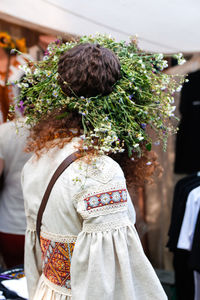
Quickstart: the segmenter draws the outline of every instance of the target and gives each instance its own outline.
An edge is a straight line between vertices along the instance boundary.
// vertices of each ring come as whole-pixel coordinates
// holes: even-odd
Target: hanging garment
[[[187,199],[190,192],[197,187],[200,186],[200,177],[196,175],[198,174],[193,174],[191,175],[186,177],[177,182],[177,183],[174,190],[173,203],[172,210],[170,227],[168,232],[169,238],[167,245],[167,247],[171,250],[169,251],[174,251],[177,247],[177,245],[181,228],[186,206]]]
[[[190,191],[186,204],[186,207],[183,220],[179,237],[177,245],[177,248],[184,249],[190,251],[192,247],[194,233],[195,231],[196,223],[200,206],[200,186]]]
[[[182,271],[182,275],[178,275],[178,277],[176,273],[177,285],[180,280],[180,287],[176,290],[182,290],[181,285],[183,286],[185,278],[182,278],[183,274],[190,278],[190,279],[185,282],[186,286],[191,289],[190,295],[193,290],[193,285],[194,285],[194,300],[199,300],[200,292],[200,274],[192,268],[190,263],[192,258],[196,266],[196,258],[198,259],[199,255],[195,258],[191,250],[195,242],[193,238],[195,231],[199,231],[199,225],[197,228],[197,220],[198,214],[200,210],[200,186],[191,191],[189,195],[187,200],[186,207],[183,220],[179,237],[177,245],[177,248],[187,250],[188,252],[186,261],[182,261],[182,267],[178,269],[175,273]],[[193,284],[189,284],[189,280],[193,277],[192,276],[191,272],[193,272],[194,284]],[[182,269],[183,267],[187,268],[187,276]],[[181,300],[185,295],[185,294],[180,297]],[[199,248],[200,249],[199,245],[195,245]]]
[[[191,252],[185,249],[191,249],[191,243],[195,227],[195,224],[191,221],[191,225],[186,218],[186,228],[193,229],[192,234],[186,234],[186,238],[182,233],[183,238],[179,240],[183,244],[188,245],[189,241],[191,242],[187,248],[185,245],[184,249],[178,249],[177,246],[179,239],[182,227],[183,220],[185,215],[191,214],[189,210],[186,214],[186,207],[191,205],[187,205],[188,196],[190,195],[191,200],[194,196],[199,194],[200,178],[197,174],[193,174],[178,181],[175,187],[172,212],[171,221],[169,232],[169,239],[167,245],[174,255],[173,262],[174,269],[175,273],[175,282],[177,293],[178,299],[183,300],[194,300],[194,273],[190,266],[190,262]],[[197,211],[196,217],[197,219],[198,209]],[[195,207],[196,202],[194,202]],[[198,200],[197,205],[198,207]],[[195,212],[192,213],[195,214]]]
[[[197,228],[197,220],[198,214],[200,210],[200,187],[196,187],[198,188],[193,189],[190,193],[187,200],[186,207],[183,220],[179,237],[178,241],[177,248],[182,249],[189,250],[187,264],[183,261],[183,265],[187,266],[188,270],[188,274],[192,274],[190,273],[193,272],[194,282],[194,300],[199,300],[200,292],[200,274],[191,267],[191,258],[195,262],[195,266],[197,266],[197,263],[196,258],[199,259],[199,251],[197,257],[194,257],[194,252],[193,254],[191,250],[193,246],[193,245],[196,241],[193,239],[195,231],[199,232],[200,227],[198,226]],[[200,249],[199,245],[195,245],[199,248],[197,249],[200,250]],[[183,286],[183,281],[181,283]],[[187,284],[188,287],[188,281],[186,284]],[[192,276],[189,277],[192,278]]]
[[[200,273],[200,211],[199,209],[196,225],[193,240],[191,252],[189,263],[191,268],[192,269]]]
[[[176,249],[173,253],[173,264],[175,275],[175,282],[177,298],[179,300],[194,300],[194,273],[189,266],[190,252],[186,250],[178,249]]]
[[[181,119],[179,126],[179,130],[177,134],[176,141],[176,145],[175,168],[174,166],[175,173],[191,174],[200,170],[200,158],[199,153],[200,143],[200,139],[198,138],[200,130],[200,71],[196,71],[198,72],[190,73],[188,77],[189,81],[190,82],[184,83],[181,93],[180,107]]]

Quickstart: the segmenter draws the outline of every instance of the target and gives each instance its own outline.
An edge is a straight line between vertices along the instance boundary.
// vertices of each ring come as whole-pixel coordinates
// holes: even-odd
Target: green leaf
[[[65,112],[61,114],[57,116],[56,115],[56,119],[61,119],[66,117],[69,113],[70,112]]]
[[[132,153],[133,147],[132,147],[128,145],[127,149],[128,147],[128,156],[131,157],[132,155]]]
[[[151,151],[152,147],[152,145],[153,144],[149,143],[145,145],[146,149],[149,151]]]

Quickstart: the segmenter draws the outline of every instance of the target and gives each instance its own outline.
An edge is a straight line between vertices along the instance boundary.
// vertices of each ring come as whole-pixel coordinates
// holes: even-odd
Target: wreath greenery
[[[21,82],[15,82],[21,88],[21,92],[17,102],[16,107],[11,109],[20,109],[27,118],[27,123],[33,126],[42,118],[55,109],[66,107],[68,111],[76,111],[82,115],[84,149],[93,148],[99,153],[123,152],[126,148],[130,157],[141,155],[144,145],[150,152],[152,143],[152,139],[146,128],[150,126],[156,133],[155,143],[162,142],[165,149],[168,135],[176,132],[176,128],[173,126],[174,112],[175,108],[174,103],[174,93],[180,89],[185,77],[178,77],[179,81],[175,76],[168,75],[162,72],[167,66],[167,61],[164,59],[162,54],[145,53],[138,48],[135,40],[128,43],[124,41],[118,42],[109,36],[101,35],[94,36],[82,36],[78,42],[72,42],[62,43],[58,40],[48,46],[44,60],[39,62],[31,62],[23,67],[26,75]],[[95,97],[86,98],[73,95],[71,98],[63,93],[57,81],[58,75],[57,68],[60,55],[77,44],[86,42],[93,43],[97,43],[113,51],[118,57],[120,61],[122,74],[121,79],[117,81],[113,88],[113,92],[106,96],[99,95]],[[180,63],[184,62],[181,54],[176,56]]]

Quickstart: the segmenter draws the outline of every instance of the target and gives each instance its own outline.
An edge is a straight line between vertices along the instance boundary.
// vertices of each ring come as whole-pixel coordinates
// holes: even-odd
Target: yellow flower
[[[11,40],[10,47],[12,49],[16,48],[15,43],[12,41]]]
[[[26,43],[26,42],[25,38],[21,38],[21,39],[16,40],[16,48],[21,52],[27,52]]]
[[[0,47],[7,48],[9,48],[11,44],[11,36],[5,32],[1,32],[0,35]]]

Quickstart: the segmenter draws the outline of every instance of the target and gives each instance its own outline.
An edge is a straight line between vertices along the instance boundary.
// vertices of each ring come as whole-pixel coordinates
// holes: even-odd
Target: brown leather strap
[[[69,165],[77,159],[80,157],[76,154],[81,153],[78,151],[73,153],[64,160],[59,166],[54,173],[48,185],[41,202],[38,213],[37,217],[36,228],[38,239],[40,244],[40,234],[42,217],[48,201],[50,193],[55,183],[58,178]]]

